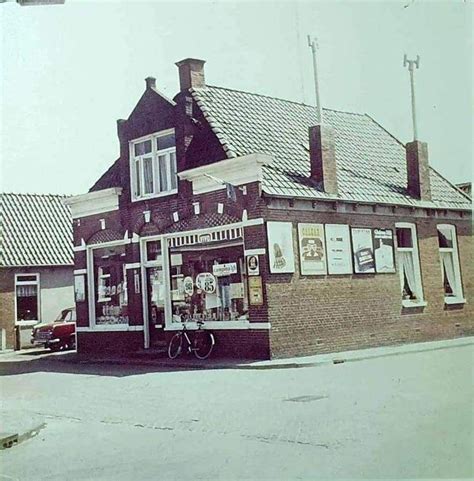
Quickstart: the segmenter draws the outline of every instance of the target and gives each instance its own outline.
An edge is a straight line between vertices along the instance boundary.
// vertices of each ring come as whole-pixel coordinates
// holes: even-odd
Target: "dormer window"
[[[176,155],[175,138],[174,129],[170,129],[134,140],[130,142],[130,161],[131,183],[132,201],[140,200],[172,194],[177,192],[177,176]]]

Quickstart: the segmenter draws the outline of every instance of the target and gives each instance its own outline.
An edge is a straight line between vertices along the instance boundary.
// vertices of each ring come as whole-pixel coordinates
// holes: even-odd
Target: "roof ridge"
[[[25,196],[46,197],[70,197],[73,195],[71,194],[51,194],[31,193],[26,193],[6,192],[0,192],[0,196],[6,195],[19,196]]]
[[[282,98],[269,95],[241,90],[225,87],[209,85],[204,86],[206,87],[190,88],[190,92],[198,92],[204,90],[207,88],[230,91],[258,97],[261,97],[284,102],[294,104],[312,109],[316,109],[318,107],[311,105],[307,104],[303,102],[299,102],[292,100]],[[360,116],[364,116],[367,114],[363,113],[350,111],[323,107],[323,111],[329,111],[348,114]]]

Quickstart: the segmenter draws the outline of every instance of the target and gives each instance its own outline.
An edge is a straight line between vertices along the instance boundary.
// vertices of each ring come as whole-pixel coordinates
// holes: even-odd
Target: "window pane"
[[[140,156],[151,152],[152,144],[151,145],[151,140],[145,140],[147,141],[140,142],[135,144],[134,147],[135,156]]]
[[[144,193],[147,194],[153,193],[153,167],[152,158],[148,157],[144,159],[143,158],[144,180]]]
[[[18,275],[16,279],[17,279],[17,282],[36,282],[37,280],[37,276],[35,275]]]
[[[161,192],[168,191],[169,189],[168,185],[167,170],[167,165],[169,157],[169,156],[164,155],[160,155],[158,159],[159,160],[159,164],[160,186],[160,190]]]
[[[412,232],[413,231],[409,228],[397,228],[396,231],[398,247],[405,248],[409,248],[413,247]]]
[[[159,259],[161,256],[161,241],[154,241],[150,242],[147,242],[147,260],[149,261],[153,261]]]
[[[17,320],[38,320],[38,308],[37,285],[21,285],[16,287]]]
[[[175,146],[175,137],[174,133],[166,135],[157,138],[157,150],[161,150],[173,147]]]
[[[453,233],[452,229],[444,227],[438,227],[438,233],[439,247],[442,248],[452,248],[453,246]]]
[[[177,172],[176,157],[176,153],[171,151],[170,156],[170,172],[171,186],[171,190],[173,190],[177,188]]]
[[[135,164],[135,170],[134,174],[135,180],[135,196],[137,197],[141,196],[141,187],[140,172],[139,161],[136,161]]]

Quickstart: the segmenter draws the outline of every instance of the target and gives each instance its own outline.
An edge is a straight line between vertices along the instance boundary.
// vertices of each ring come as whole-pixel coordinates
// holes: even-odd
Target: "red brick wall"
[[[391,216],[326,213],[279,211],[273,210],[268,212],[272,220],[294,221],[294,243],[296,270],[294,274],[268,275],[267,282],[268,311],[271,324],[271,355],[275,357],[339,351],[349,349],[451,338],[474,334],[473,286],[472,237],[469,220],[464,220],[397,218]],[[414,309],[402,308],[398,269],[395,274],[310,276],[301,276],[299,272],[297,237],[297,222],[337,223],[348,224],[353,226],[394,228],[395,222],[414,222],[417,226],[422,282],[427,307]],[[457,226],[460,260],[466,305],[445,306],[441,274],[436,223],[451,223]]]

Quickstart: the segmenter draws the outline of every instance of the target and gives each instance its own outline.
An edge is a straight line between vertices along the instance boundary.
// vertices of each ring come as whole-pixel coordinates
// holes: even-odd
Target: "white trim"
[[[248,249],[244,250],[244,254],[245,256],[262,255],[266,255],[266,248],[256,248],[252,249]]]
[[[141,263],[139,262],[135,262],[137,263],[127,263],[125,264],[125,268],[126,270],[131,269],[141,268]]]
[[[73,275],[79,275],[86,274],[87,276],[87,269],[76,269],[73,271]]]
[[[119,206],[119,197],[122,192],[122,188],[118,187],[104,189],[99,191],[95,191],[64,199],[64,204],[70,207],[71,213],[73,219],[80,218],[92,215],[118,210]]]
[[[118,240],[92,244],[88,244],[86,247],[89,249],[95,249],[105,247],[109,247],[119,245],[124,245],[129,244],[131,243],[131,239],[120,239]]]
[[[213,176],[233,185],[237,186],[254,182],[261,182],[263,177],[263,165],[267,165],[273,162],[273,158],[269,155],[261,153],[254,153],[249,155],[225,159],[217,162],[183,171],[177,174],[180,179],[192,182],[193,190],[193,194],[199,194],[221,190],[225,188],[225,184],[219,184],[212,179]]]
[[[269,330],[271,329],[271,324],[263,322],[253,323],[248,321],[242,320],[244,321],[209,321],[205,323],[201,328],[208,330],[256,330],[260,329]],[[182,329],[182,323],[176,323],[169,324],[163,329],[166,331],[178,331]],[[190,330],[196,330],[198,327],[196,322],[186,322],[186,328]]]
[[[117,324],[115,325],[112,324],[108,325],[95,325],[95,327],[76,327],[76,332],[102,332],[119,331],[126,332],[133,331],[131,332],[138,331],[143,331],[143,326],[139,325]]]

